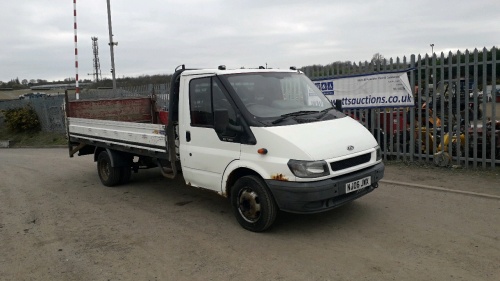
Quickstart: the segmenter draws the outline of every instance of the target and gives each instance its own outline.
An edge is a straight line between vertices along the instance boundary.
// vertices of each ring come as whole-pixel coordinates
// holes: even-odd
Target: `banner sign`
[[[395,72],[360,75],[330,79],[312,80],[315,84],[332,103],[338,99],[342,100],[342,107],[348,109],[382,107],[410,107],[414,106],[414,101],[407,75],[407,70]]]

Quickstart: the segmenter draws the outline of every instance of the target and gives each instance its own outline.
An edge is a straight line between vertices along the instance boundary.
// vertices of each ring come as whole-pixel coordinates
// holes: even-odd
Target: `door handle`
[[[191,135],[190,131],[186,131],[186,141],[189,142],[191,141]]]

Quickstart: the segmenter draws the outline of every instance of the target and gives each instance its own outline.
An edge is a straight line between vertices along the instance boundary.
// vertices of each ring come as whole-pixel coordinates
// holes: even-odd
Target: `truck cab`
[[[207,188],[231,199],[236,216],[243,227],[256,231],[266,229],[274,219],[273,213],[265,222],[263,212],[274,213],[278,210],[296,213],[314,213],[328,210],[371,192],[383,175],[383,168],[380,149],[372,135],[361,124],[334,108],[330,102],[304,74],[295,70],[273,70],[269,69],[231,70],[222,68],[214,70],[183,70],[174,77],[178,84],[178,108],[178,120],[173,119],[172,126],[178,125],[179,157],[184,179],[188,185]]]

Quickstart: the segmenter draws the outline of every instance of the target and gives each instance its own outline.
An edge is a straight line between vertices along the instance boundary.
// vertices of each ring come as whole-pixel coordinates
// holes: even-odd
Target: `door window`
[[[201,78],[197,79],[193,79],[190,83],[190,106],[191,126],[196,127],[203,127],[214,128],[214,110],[228,110],[229,124],[225,132],[219,134],[220,139],[226,141],[237,141],[238,132],[241,131],[241,127],[238,122],[236,112],[234,108],[220,86],[214,78]]]
[[[212,105],[211,88],[210,86],[211,82],[211,78],[203,78],[199,79],[193,79],[190,83],[190,104],[191,126],[213,127],[213,114]]]

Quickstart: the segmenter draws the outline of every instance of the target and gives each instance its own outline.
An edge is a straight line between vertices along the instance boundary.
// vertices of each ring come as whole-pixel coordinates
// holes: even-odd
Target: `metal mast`
[[[78,66],[78,53],[77,26],[77,15],[76,4],[76,0],[73,0],[74,16],[74,39],[75,59],[75,96],[78,101],[79,97],[79,85]]]
[[[110,0],[107,0],[108,21],[109,37],[109,41],[111,60],[111,68],[113,83],[113,89],[116,90],[116,72],[114,60],[114,46],[119,44],[117,42],[113,42],[113,36],[111,19]]]
[[[98,38],[96,37],[91,37],[92,41],[92,46],[94,58],[93,56],[93,76],[94,82],[98,82],[103,79],[102,78],[101,72],[99,59],[98,52]]]

